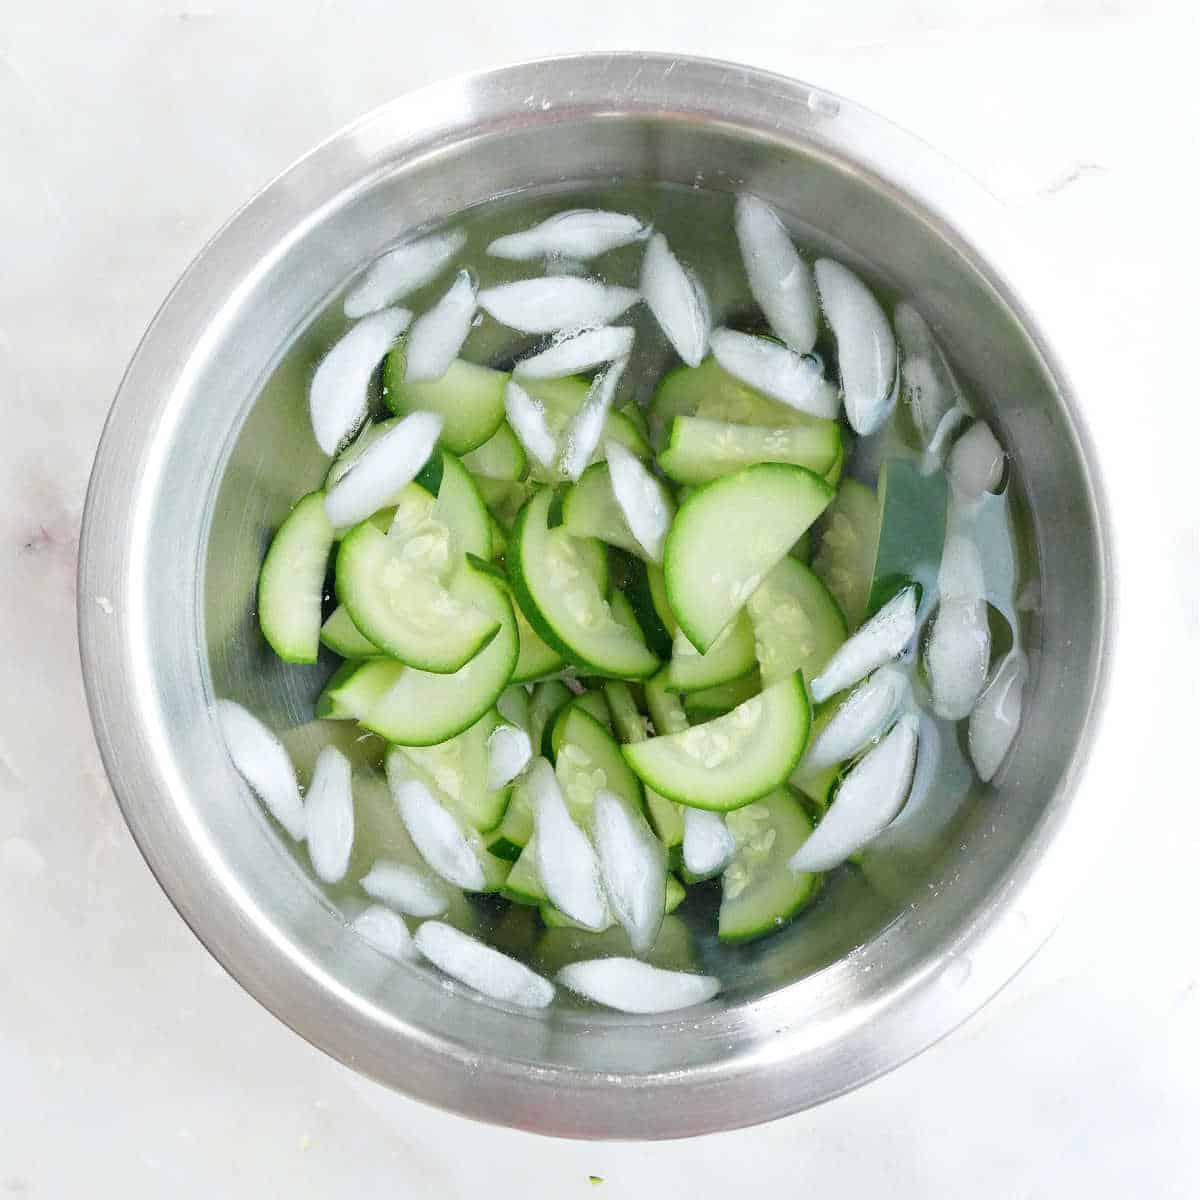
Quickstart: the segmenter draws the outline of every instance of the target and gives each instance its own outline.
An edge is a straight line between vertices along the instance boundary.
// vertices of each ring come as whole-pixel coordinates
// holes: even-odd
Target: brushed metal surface
[[[624,53],[547,61],[452,81],[390,103],[316,149],[255,197],[201,253],[164,304],[130,366],[104,432],[89,492],[80,559],[81,651],[97,739],[129,825],[162,886],[201,940],[249,991],[300,1034],[353,1067],[412,1095],[475,1117],[554,1134],[595,1137],[670,1137],[744,1125],[796,1111],[860,1084],[926,1047],[984,1003],[1023,964],[1054,924],[1078,868],[1088,798],[1075,789],[1102,693],[1111,623],[1111,546],[1099,483],[1065,370],[1029,301],[1022,257],[989,196],[920,142],[852,104],[784,78],[716,62]],[[752,950],[702,946],[705,964],[728,984],[718,1001],[670,1020],[607,1015],[565,1005],[537,1017],[478,1001],[426,970],[388,965],[348,931],[337,909],[273,832],[227,762],[209,711],[213,694],[236,696],[282,730],[299,760],[317,744],[303,729],[328,666],[283,669],[253,629],[253,582],[267,538],[305,481],[319,481],[324,461],[308,435],[303,403],[310,367],[341,323],[327,303],[361,265],[400,233],[500,195],[561,187],[601,189],[616,181],[652,180],[726,193],[747,186],[801,219],[841,254],[870,265],[880,286],[912,297],[942,335],[1015,457],[1041,591],[1031,631],[1034,672],[1025,728],[999,787],[972,793],[957,812],[951,837],[913,856],[896,887],[859,888]]]

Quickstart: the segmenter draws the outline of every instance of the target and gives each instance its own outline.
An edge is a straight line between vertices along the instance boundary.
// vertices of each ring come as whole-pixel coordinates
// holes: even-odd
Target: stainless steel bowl
[[[1030,299],[1029,275],[992,199],[922,143],[854,105],[785,78],[722,63],[626,53],[553,60],[450,81],[386,105],[312,152],[254,198],[202,252],[165,303],[131,364],[104,432],[88,496],[80,563],[81,654],[98,741],[130,828],[166,892],[205,945],[252,994],[299,1033],[345,1063],[411,1095],[486,1120],[566,1136],[658,1138],[736,1127],[789,1113],[857,1086],[928,1046],[984,1003],[1027,960],[1057,918],[1081,857],[1089,798],[1075,791],[1102,693],[1111,623],[1110,542],[1096,473],[1065,371]],[[228,764],[209,710],[214,693],[236,695],[283,728],[302,757],[320,670],[284,669],[264,651],[253,627],[253,582],[265,540],[304,481],[320,479],[321,460],[305,429],[305,377],[329,330],[313,319],[356,269],[402,231],[499,195],[567,184],[650,179],[725,191],[748,187],[803,219],[843,253],[871,265],[877,282],[912,297],[940,332],[1014,453],[1041,590],[1032,624],[1035,670],[1025,726],[1000,786],[971,795],[936,848],[913,857],[884,906],[872,890],[853,891],[753,950],[704,949],[728,985],[718,1002],[672,1019],[624,1018],[564,1006],[538,1018],[479,1000],[423,969],[389,966],[348,931],[337,910],[272,832]]]

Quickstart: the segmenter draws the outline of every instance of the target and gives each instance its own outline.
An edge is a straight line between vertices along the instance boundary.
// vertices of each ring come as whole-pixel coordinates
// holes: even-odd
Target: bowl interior
[[[815,120],[804,137],[708,116],[699,103],[689,111],[577,111],[475,123],[469,135],[413,144],[407,132],[370,123],[344,136],[335,163],[321,150],[267,193],[303,220],[276,222],[266,240],[242,219],[222,236],[240,263],[235,286],[197,302],[204,327],[153,426],[130,567],[141,629],[137,679],[153,702],[153,729],[170,797],[161,820],[174,821],[201,850],[208,879],[166,878],[168,889],[218,956],[238,960],[238,977],[294,1025],[381,1079],[468,1111],[483,1111],[470,1089],[480,1071],[543,1073],[585,1093],[617,1077],[696,1087],[731,1064],[761,1078],[802,1056],[829,1095],[850,1081],[830,1074],[840,1041],[899,995],[936,975],[1052,830],[1096,686],[1103,613],[1101,546],[1088,471],[1050,362],[998,276],[939,214],[863,155],[857,160]],[[255,576],[271,534],[299,494],[320,484],[326,464],[307,426],[307,384],[314,364],[345,326],[335,299],[359,267],[405,232],[466,212],[474,246],[496,225],[566,204],[632,204],[667,228],[683,257],[707,264],[718,320],[747,302],[729,226],[733,192],[748,187],[788,214],[803,241],[860,267],[885,296],[910,298],[936,329],[975,401],[1013,455],[1021,557],[1034,584],[1023,597],[1033,669],[1024,728],[998,787],[970,787],[955,743],[941,788],[860,869],[840,872],[808,915],[776,936],[740,949],[717,945],[704,901],[690,902],[673,923],[673,954],[722,977],[726,990],[711,1005],[668,1021],[603,1014],[566,1002],[537,1018],[479,1000],[422,968],[387,964],[349,933],[339,908],[351,891],[328,891],[275,834],[227,763],[208,713],[214,695],[239,699],[283,735],[303,776],[331,731],[313,720],[313,702],[335,662],[304,668],[280,664],[260,640],[254,610]],[[534,964],[572,953],[568,934],[547,945],[535,921],[480,905],[466,917]],[[529,1094],[514,1095],[510,1111],[483,1115],[558,1131],[593,1132],[586,1103],[550,1117]],[[489,322],[472,334],[472,356],[497,359],[513,353],[512,337]],[[755,1120],[816,1096],[780,1077],[779,1092],[755,1107]],[[205,924],[203,898],[215,885],[233,899],[240,920]],[[377,759],[379,746],[346,729],[334,734],[361,763]],[[643,1133],[636,1103],[599,1130]],[[854,1064],[862,1079],[896,1056],[885,1044]],[[378,788],[365,801],[382,831],[392,817]],[[743,1116],[726,1113],[690,1127],[740,1124]],[[339,1021],[354,1037],[314,1032]],[[251,929],[260,952],[243,953]]]

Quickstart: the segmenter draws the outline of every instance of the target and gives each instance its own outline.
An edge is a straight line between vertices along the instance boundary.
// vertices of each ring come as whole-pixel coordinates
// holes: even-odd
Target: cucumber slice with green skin
[[[501,889],[501,894],[516,903],[536,907],[548,903],[548,897],[541,882],[537,867],[537,853],[536,840],[531,834],[529,839],[514,863]]]
[[[562,526],[576,537],[596,539],[640,557],[645,557],[645,552],[630,530],[613,492],[607,463],[599,462],[587,468],[576,483],[567,490],[562,501]]]
[[[736,680],[694,692],[684,698],[683,706],[686,720],[692,724],[700,724],[724,715],[745,701],[760,694],[762,687],[761,674],[756,669]]]
[[[726,812],[748,804],[774,790],[786,780],[805,750],[812,712],[803,681],[798,677],[777,683],[721,717],[691,729],[623,747],[624,756],[644,783],[663,795],[686,805]]]
[[[312,492],[298,501],[273,538],[260,572],[258,583],[258,616],[262,632],[276,654],[286,662],[311,663],[316,661],[320,643],[322,599],[330,552],[334,541],[334,531],[325,514],[323,492]]]
[[[487,846],[490,853],[507,861],[516,862],[533,835],[534,825],[533,808],[523,779],[519,779],[513,784],[508,804],[499,823],[488,835]]]
[[[492,561],[502,561],[507,550],[508,538],[507,532],[489,511],[489,518],[492,540]]]
[[[837,603],[815,573],[791,557],[786,557],[774,568],[747,603],[747,608],[763,684],[767,686],[799,671],[807,681],[819,674],[835,651],[848,637],[845,620]]]
[[[641,629],[631,603],[623,593],[617,590],[609,590],[608,599],[614,620],[619,624],[641,636]]]
[[[571,704],[559,715],[552,729],[551,741],[554,752],[555,772],[571,817],[584,829],[590,828],[593,803],[597,790],[606,789],[620,796],[641,812],[643,796],[642,784],[623,758],[621,748],[607,729],[578,704]]]
[[[879,537],[879,506],[874,492],[856,480],[847,478],[841,481],[835,499],[822,520],[818,545],[812,559],[812,566],[839,604],[851,633],[859,627],[866,613]]]
[[[669,658],[672,648],[673,638],[678,626],[666,600],[665,580],[660,566],[631,556],[621,556],[622,573],[624,577],[623,592],[630,604],[649,650],[660,658]]]
[[[659,466],[669,478],[686,485],[702,484],[749,465],[768,462],[798,465],[823,476],[835,466],[842,451],[839,427],[834,421],[811,417],[806,423],[772,428],[695,417],[679,416],[672,421],[666,445],[658,457]]]
[[[491,559],[493,552],[490,514],[475,482],[460,460],[444,451],[441,456],[442,473],[432,514],[433,519],[446,525],[454,536],[457,552],[472,554],[486,561]]]
[[[689,725],[680,697],[670,689],[669,666],[645,683],[645,690],[647,707],[658,736],[683,732]]]
[[[669,915],[675,911],[686,898],[686,889],[673,874],[668,874],[666,884],[665,914]]]
[[[338,597],[363,635],[391,656],[411,667],[442,674],[457,672],[495,637],[501,625],[494,615],[474,608],[467,599],[446,589],[439,577],[439,558],[448,552],[435,549],[430,555],[410,553],[422,542],[435,538],[433,522],[421,522],[408,537],[382,534],[367,520],[343,538],[337,557],[336,582]]]
[[[519,603],[514,602],[513,607],[518,629],[519,647],[519,657],[511,679],[515,684],[543,679],[561,672],[565,665],[562,656],[545,642],[530,623]]]
[[[528,732],[530,695],[526,688],[516,683],[506,688],[497,703],[497,709],[504,721]]]
[[[807,769],[803,760],[788,778],[788,786],[803,794],[811,814],[819,818],[829,807],[837,783],[845,764],[837,763],[827,768],[815,770]],[[809,741],[810,747],[835,714],[848,693],[839,693],[823,703],[815,707]]]
[[[738,613],[722,632],[707,653],[700,654],[680,629],[675,636],[671,660],[668,669],[671,689],[678,692],[692,692],[730,682],[743,676],[754,668],[756,661],[755,632],[745,611]]]
[[[885,461],[880,473],[878,489],[880,516],[878,537],[865,617],[869,618],[914,581],[928,594],[937,577],[945,538],[948,491],[944,474],[940,472],[922,476],[914,464],[901,459]]]
[[[645,411],[636,401],[629,401],[620,407],[617,411],[619,415],[625,418],[633,425],[644,442],[649,447],[650,430]]]
[[[360,662],[347,662],[336,671],[317,700],[315,714],[318,718],[363,720],[377,701],[398,681],[404,670],[402,665],[387,657]]]
[[[706,653],[770,571],[827,506],[834,492],[822,479],[803,468],[780,464],[756,464],[698,488],[683,504],[668,534],[663,561],[669,604],[685,634],[696,648]]]
[[[508,378],[506,373],[456,359],[441,377],[431,381],[413,382],[405,379],[406,345],[403,341],[388,353],[384,368],[385,398],[391,410],[401,417],[417,410],[438,413],[444,422],[440,438],[441,444],[456,454],[464,454],[483,445],[495,434],[504,419],[504,391]]]
[[[494,708],[464,732],[436,745],[425,747],[403,747],[396,750],[405,760],[411,773],[424,784],[439,801],[463,823],[482,833],[487,833],[499,825],[510,801],[511,785],[492,792],[487,789],[488,754],[487,741],[494,729],[504,721]]]
[[[787,866],[789,859],[811,834],[813,826],[799,800],[786,788],[779,788],[758,801],[729,814],[725,820],[738,845],[734,857],[722,875],[722,897],[718,922],[718,938],[725,942],[745,942],[776,931],[812,901],[820,888],[820,874],[794,872]]]
[[[384,655],[383,651],[360,632],[344,606],[339,605],[321,627],[320,642],[345,659],[359,660],[379,657]]]
[[[640,637],[616,621],[605,598],[605,590],[598,586],[577,543],[565,529],[548,529],[547,518],[553,494],[545,488],[522,510],[513,529],[508,564],[516,598],[536,632],[565,659],[597,674],[628,678],[644,678],[655,672],[659,663]]]
[[[645,719],[637,707],[628,685],[622,681],[610,681],[604,684],[604,693],[612,716],[615,732],[622,742],[627,743],[646,741],[649,736]],[[668,850],[682,844],[684,830],[682,812],[676,803],[648,788],[645,789],[646,813],[651,825],[659,839]],[[680,708],[681,728],[687,727]],[[671,696],[671,701],[678,705],[677,697]]]
[[[550,728],[560,712],[573,699],[573,694],[560,679],[544,681],[535,686],[530,702],[528,731],[535,750],[543,746],[545,731]]]
[[[505,481],[517,481],[524,478],[528,470],[528,461],[525,450],[509,424],[505,420],[487,441],[463,457],[463,464],[474,477]]]
[[[555,731],[569,709],[578,708],[590,718],[604,727],[605,731],[611,734],[612,730],[609,708],[602,693],[597,691],[586,691],[573,697],[558,711],[553,721],[544,726],[539,752],[553,763],[557,754],[558,744],[555,739]]]
[[[622,681],[614,680],[604,682],[602,690],[611,718],[613,731],[623,742],[642,741],[649,737],[645,719],[638,709],[632,693],[628,685]]]
[[[505,581],[476,559],[469,559],[456,578],[456,591],[462,600],[499,624],[499,630],[488,644],[459,670],[448,674],[434,674],[411,668],[403,668],[398,679],[371,708],[362,724],[389,740],[401,745],[434,745],[465,730],[482,717],[492,706],[509,681],[518,656],[518,634]]]
[[[681,416],[693,416],[743,425],[780,428],[806,423],[813,418],[774,400],[732,376],[711,355],[696,368],[680,367],[667,373],[659,383],[649,406],[648,419],[652,442],[658,447],[664,445],[673,420]]]

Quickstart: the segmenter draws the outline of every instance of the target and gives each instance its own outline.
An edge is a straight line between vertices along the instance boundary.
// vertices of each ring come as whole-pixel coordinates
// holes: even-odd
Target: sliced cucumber
[[[685,719],[693,724],[700,724],[726,714],[743,702],[759,694],[763,690],[760,672],[756,669],[738,679],[725,684],[693,692],[684,698]]]
[[[536,684],[531,697],[528,730],[535,751],[542,747],[546,730],[552,727],[554,721],[564,706],[572,700],[572,691],[560,680],[555,679]]]
[[[625,746],[622,752],[643,782],[668,798],[700,808],[727,811],[752,802],[784,783],[806,747],[811,717],[809,701],[802,681],[798,677],[777,683],[720,718],[688,730]]]
[[[555,732],[558,728],[558,724],[565,716],[569,709],[576,708],[601,725],[611,736],[612,730],[610,713],[607,703],[602,693],[597,691],[586,691],[573,697],[557,713],[553,722],[544,727],[540,752],[551,761],[555,760],[559,742],[555,740]]]
[[[665,580],[660,566],[631,556],[619,556],[623,577],[623,593],[629,601],[649,650],[661,658],[668,658],[671,653],[673,638],[678,626],[667,602]]]
[[[809,811],[818,818],[828,809],[836,784],[843,769],[843,764],[837,763],[827,768],[815,770],[807,769],[802,760],[788,779],[788,785],[802,793],[809,804]],[[814,710],[809,742],[810,748],[837,711],[847,694],[841,693],[818,705]]]
[[[879,536],[879,506],[874,493],[855,479],[843,479],[834,500],[821,522],[820,539],[812,560],[813,570],[824,581],[841,608],[851,633],[862,623],[866,612]]]
[[[482,833],[491,832],[500,822],[510,801],[511,785],[491,792],[486,787],[488,760],[487,741],[494,729],[503,722],[494,708],[463,732],[438,744],[425,747],[407,746],[398,749],[413,774],[428,787],[435,797],[464,824]]]
[[[592,808],[597,790],[606,789],[629,801],[639,812],[642,807],[643,792],[641,784],[622,756],[621,748],[607,729],[578,704],[572,704],[562,711],[554,725],[551,738],[555,756],[555,771],[568,809],[573,819],[584,829],[589,828]]]
[[[507,861],[517,861],[533,835],[534,823],[532,804],[523,779],[518,779],[512,787],[508,804],[499,823],[488,836],[487,847],[490,853]]]
[[[599,462],[587,468],[577,481],[566,492],[562,501],[562,524],[574,537],[593,538],[644,558],[646,553],[630,530],[613,492],[607,463]]]
[[[628,684],[618,680],[611,680],[604,683],[602,690],[611,718],[613,730],[622,742],[641,741],[649,737],[645,720],[638,708]]]
[[[346,659],[364,659],[380,657],[385,653],[360,632],[344,606],[339,605],[321,627],[320,640],[327,647]]]
[[[458,552],[472,554],[486,561],[491,559],[493,553],[490,515],[477,485],[460,460],[444,451],[441,456],[442,472],[432,513],[433,519],[442,523],[451,531]]]
[[[404,670],[402,665],[387,657],[360,662],[347,662],[336,671],[317,700],[315,714],[318,718],[363,720],[377,701],[397,682]]]
[[[500,893],[516,903],[535,907],[548,903],[548,897],[541,882],[536,863],[537,857],[536,841],[531,832],[528,841],[513,864]]]
[[[811,834],[813,826],[800,802],[787,788],[779,788],[761,799],[726,816],[726,822],[737,843],[736,854],[722,875],[722,898],[719,912],[718,937],[725,942],[744,942],[773,932],[789,921],[815,897],[821,882],[820,874],[792,872],[787,861]]]
[[[325,514],[323,492],[313,492],[302,498],[283,522],[272,541],[260,572],[258,584],[258,616],[263,635],[279,657],[289,662],[312,663],[316,661],[320,643],[322,598],[330,553],[334,540],[334,531]]]
[[[690,642],[705,653],[775,565],[827,506],[834,492],[822,479],[803,468],[780,464],[761,464],[745,468],[696,490],[681,507],[668,535],[663,562],[669,604]]]
[[[496,635],[501,625],[494,615],[473,607],[465,597],[447,590],[439,578],[450,551],[436,540],[448,533],[441,523],[425,521],[398,536],[396,530],[386,536],[367,520],[343,538],[337,557],[336,582],[338,597],[365,638],[399,661],[421,670],[445,674],[458,671]]]
[[[692,416],[744,425],[779,428],[807,423],[812,418],[768,397],[730,375],[710,356],[696,368],[680,367],[668,373],[659,383],[650,404],[648,417],[651,439],[657,447],[664,444],[673,420],[681,416]]]
[[[508,539],[507,531],[489,511],[489,520],[493,547],[492,558],[494,562],[503,560],[507,549]]]
[[[405,379],[406,346],[403,341],[388,354],[384,368],[385,397],[392,411],[400,415],[423,410],[439,414],[444,422],[440,438],[441,444],[456,454],[464,454],[483,445],[495,434],[504,418],[504,391],[508,378],[507,374],[457,359],[441,377],[432,381],[412,382]]]
[[[672,422],[666,446],[657,459],[663,472],[678,483],[690,485],[701,484],[752,464],[772,462],[798,465],[823,476],[835,466],[841,453],[841,438],[837,422],[811,417],[803,423],[774,428],[751,426],[696,417],[678,416]]]
[[[615,731],[622,742],[627,743],[646,741],[649,736],[644,718],[638,709],[628,685],[622,681],[608,681],[603,687],[612,717]],[[645,794],[647,817],[658,838],[668,850],[681,845],[683,838],[683,819],[679,806],[647,787]],[[680,728],[687,727],[680,708]],[[670,700],[678,704],[677,698],[671,695]],[[653,681],[647,683],[648,690]]]
[[[770,573],[747,603],[762,681],[767,686],[800,670],[806,682],[821,672],[833,653],[847,638],[846,622],[837,603],[815,573],[791,557],[785,557]]]
[[[579,541],[562,528],[548,529],[547,519],[553,493],[543,488],[522,511],[513,529],[508,564],[515,594],[528,619],[546,643],[568,660],[598,674],[629,678],[645,678],[657,669],[658,661],[639,636],[616,621],[601,589],[589,570]]]
[[[528,470],[528,461],[524,449],[509,424],[505,420],[487,441],[463,457],[463,464],[474,477],[505,481],[517,481],[524,478]]]
[[[878,489],[880,516],[878,538],[865,617],[870,617],[907,586],[917,582],[927,591],[937,577],[945,536],[948,491],[944,474],[940,471],[923,476],[914,464],[901,459],[885,461],[880,473]]]
[[[722,632],[707,653],[700,654],[681,630],[676,633],[669,670],[670,688],[678,692],[691,692],[730,682],[741,677],[754,668],[756,660],[755,632],[745,611],[738,613]]]
[[[679,696],[670,689],[669,666],[645,683],[645,691],[647,707],[656,732],[660,736],[685,731],[689,725]]]
[[[668,874],[666,884],[665,914],[669,915],[674,912],[683,902],[686,898],[686,887],[672,874]]]
[[[556,674],[562,670],[565,664],[561,655],[544,641],[530,623],[519,603],[514,602],[513,607],[518,630],[519,646],[519,656],[512,678],[514,683],[519,683],[539,680]]]
[[[490,709],[509,681],[518,656],[518,635],[505,582],[479,561],[470,558],[455,581],[459,598],[499,624],[499,630],[483,650],[453,674],[434,674],[411,668],[404,669],[394,684],[372,707],[362,724],[399,745],[431,745],[453,736],[472,725]]]
[[[632,605],[623,592],[613,589],[608,592],[608,601],[615,621],[641,637],[641,628]]]
[[[638,402],[630,400],[617,410],[619,414],[627,419],[635,428],[648,447],[650,432],[645,411]]]

